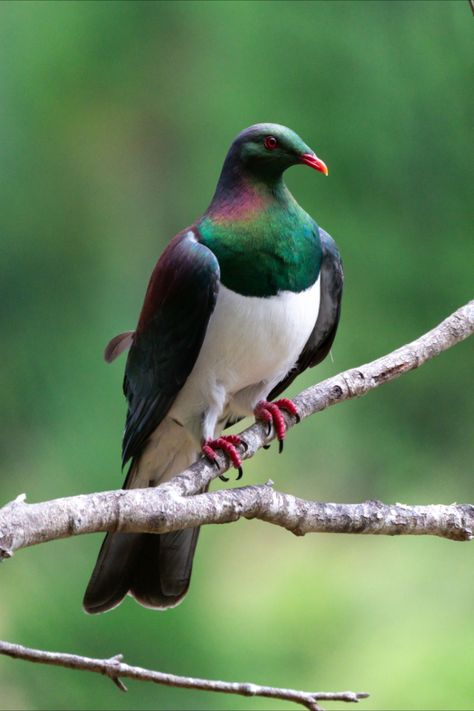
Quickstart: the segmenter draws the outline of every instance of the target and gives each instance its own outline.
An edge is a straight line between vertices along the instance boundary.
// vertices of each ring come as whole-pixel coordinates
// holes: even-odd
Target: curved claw
[[[221,450],[230,460],[232,464],[238,471],[237,481],[243,476],[242,465],[242,461],[236,447],[242,444],[248,450],[248,445],[241,440],[237,435],[228,435],[219,437],[213,440],[206,440],[202,445],[201,450],[206,458],[218,467],[216,451]],[[228,482],[229,478],[220,473],[219,477],[223,482]]]
[[[270,436],[272,426],[273,427],[279,443],[279,453],[283,452],[283,444],[286,433],[286,424],[281,411],[284,411],[295,417],[296,421],[300,423],[300,417],[297,409],[294,403],[289,398],[283,398],[274,402],[261,401],[257,405],[254,411],[256,419],[260,420],[268,424],[269,428],[266,436]]]

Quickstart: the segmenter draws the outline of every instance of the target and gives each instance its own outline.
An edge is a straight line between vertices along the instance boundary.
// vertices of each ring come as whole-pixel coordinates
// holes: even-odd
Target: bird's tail
[[[91,614],[104,612],[118,606],[128,592],[143,606],[158,609],[167,609],[180,603],[189,588],[194,553],[200,528],[194,528],[163,534],[131,533],[115,533],[106,535],[101,548],[83,600],[84,609]],[[139,459],[133,462],[123,488],[138,488],[156,485],[168,480],[185,469],[196,459],[197,453],[182,427],[165,420],[156,431]]]

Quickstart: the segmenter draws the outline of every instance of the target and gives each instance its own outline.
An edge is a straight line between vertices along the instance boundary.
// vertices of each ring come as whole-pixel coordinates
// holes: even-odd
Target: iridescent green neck
[[[300,292],[310,287],[318,278],[321,259],[321,250],[318,227],[312,219],[296,202],[284,183],[281,175],[274,180],[260,181],[241,174],[233,176],[222,185],[220,180],[216,194],[208,210],[196,226],[202,242],[214,252],[220,264],[222,283],[230,289],[246,296],[269,297],[286,290]]]

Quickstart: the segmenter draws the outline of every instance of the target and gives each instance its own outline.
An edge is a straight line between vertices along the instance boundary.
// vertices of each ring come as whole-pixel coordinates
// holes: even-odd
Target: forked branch
[[[229,465],[222,457],[219,469],[202,459],[171,481],[154,489],[119,490],[58,499],[37,504],[26,504],[22,496],[0,510],[0,558],[9,558],[15,550],[54,539],[101,531],[142,531],[160,533],[211,523],[228,523],[241,517],[258,518],[284,527],[298,534],[310,532],[343,532],[358,533],[436,535],[456,540],[471,540],[474,527],[474,508],[468,505],[411,507],[398,505],[386,507],[378,502],[350,505],[311,502],[274,491],[268,486],[254,486],[196,494]],[[375,388],[415,368],[474,333],[474,300],[455,312],[435,328],[411,343],[372,362],[344,372],[307,389],[294,399],[302,418],[345,400],[363,395]],[[246,446],[243,458],[249,458],[270,440],[261,424],[256,423],[241,434]],[[286,415],[288,428],[295,424],[294,418]]]

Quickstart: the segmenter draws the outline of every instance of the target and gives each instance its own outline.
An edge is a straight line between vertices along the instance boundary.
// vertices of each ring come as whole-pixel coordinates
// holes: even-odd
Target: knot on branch
[[[123,654],[117,654],[105,660],[103,664],[103,673],[117,686],[119,690],[123,692],[127,692],[128,690],[125,684],[121,681],[120,676],[120,668],[124,658]]]

